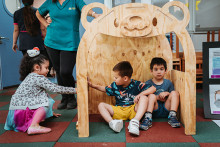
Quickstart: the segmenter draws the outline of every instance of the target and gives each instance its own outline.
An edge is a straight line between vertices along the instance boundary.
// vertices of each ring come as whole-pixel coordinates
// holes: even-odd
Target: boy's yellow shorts
[[[130,120],[134,118],[136,114],[135,109],[135,104],[127,107],[116,106],[112,106],[114,112],[113,117],[113,119],[124,120],[128,120],[128,119]]]

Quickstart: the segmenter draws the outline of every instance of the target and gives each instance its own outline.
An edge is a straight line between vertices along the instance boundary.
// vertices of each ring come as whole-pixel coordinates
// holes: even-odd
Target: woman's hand
[[[13,44],[12,49],[15,53],[18,48],[17,44]]]
[[[103,14],[98,14],[96,13],[92,15],[94,16],[92,17],[97,18]]]
[[[51,20],[50,16],[46,17],[47,24],[48,22],[49,24],[52,23],[52,18]]]

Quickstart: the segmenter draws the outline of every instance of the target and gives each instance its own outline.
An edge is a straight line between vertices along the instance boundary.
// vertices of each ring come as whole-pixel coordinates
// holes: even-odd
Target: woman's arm
[[[87,15],[90,16],[94,17],[95,18],[99,17],[101,14],[99,14],[95,13],[92,9],[90,10],[89,11]],[[82,11],[85,7],[87,6],[83,6]]]
[[[43,16],[42,17],[38,10],[37,9],[36,14],[36,15],[41,24],[43,24],[43,26],[47,28],[49,24]]]
[[[19,34],[19,29],[18,25],[14,25],[13,38],[13,44],[12,49],[15,53],[16,51],[17,48],[18,50],[17,41]]]
[[[41,23],[40,22],[40,27],[43,40],[46,36],[46,27]]]

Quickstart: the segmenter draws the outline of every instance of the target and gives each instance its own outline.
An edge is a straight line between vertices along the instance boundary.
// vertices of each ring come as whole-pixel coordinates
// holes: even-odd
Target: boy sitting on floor
[[[150,85],[156,87],[156,93],[155,91],[156,98],[154,102],[154,105],[153,118],[164,117],[168,117],[168,122],[171,126],[175,128],[180,127],[180,123],[177,119],[176,114],[178,109],[179,103],[179,94],[178,92],[174,90],[174,86],[170,80],[166,79],[164,79],[167,69],[167,64],[165,60],[162,58],[157,57],[153,58],[150,65],[150,69],[153,77],[152,79],[147,81],[145,85]],[[147,125],[146,129],[152,126],[152,113],[146,111],[145,116],[148,119],[145,119],[145,124],[147,124]]]
[[[120,132],[123,127],[123,120],[127,120],[130,119],[129,126],[128,128],[130,133],[135,135],[139,135],[139,122],[142,117],[147,110],[148,104],[148,98],[156,96],[151,93],[154,93],[156,89],[153,85],[151,87],[147,84],[131,79],[132,73],[133,73],[133,69],[131,65],[128,61],[123,61],[115,65],[113,69],[114,81],[111,85],[104,87],[106,86],[99,86],[101,85],[92,84],[89,80],[88,82],[89,86],[90,86],[100,91],[105,92],[110,96],[115,96],[116,101],[116,105],[115,106],[102,102],[99,104],[98,108],[101,115],[105,120],[105,121],[109,123],[109,127],[116,132]],[[149,95],[148,97],[145,95]],[[139,95],[137,94],[142,93]]]

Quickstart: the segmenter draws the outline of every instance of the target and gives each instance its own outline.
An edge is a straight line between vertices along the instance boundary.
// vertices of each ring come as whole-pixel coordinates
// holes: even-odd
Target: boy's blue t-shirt
[[[134,104],[134,100],[135,96],[136,96],[143,91],[149,88],[151,86],[148,84],[142,83],[142,82],[131,79],[131,80],[130,84],[126,87],[119,86],[114,82],[110,85],[105,87],[107,95],[111,96],[115,96],[116,100],[116,106],[129,106]]]
[[[80,41],[79,32],[79,27],[81,12],[82,8],[86,5],[83,0],[65,0],[61,6],[59,2],[60,1],[54,2],[51,1],[53,0],[47,0],[40,6],[39,10],[38,8],[39,12],[43,17],[49,13],[51,20],[52,18],[52,23],[47,27],[47,31],[45,40],[44,41],[45,45],[51,48],[60,50],[71,51],[77,51],[78,46]]]
[[[153,94],[158,95],[162,92],[169,92],[169,93],[173,91],[174,91],[174,87],[173,83],[169,80],[168,79],[164,79],[163,83],[161,85],[157,85],[151,80],[153,79],[146,81],[146,84],[152,86],[154,86],[156,88],[156,92]]]

